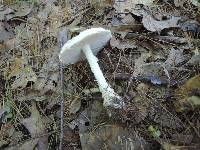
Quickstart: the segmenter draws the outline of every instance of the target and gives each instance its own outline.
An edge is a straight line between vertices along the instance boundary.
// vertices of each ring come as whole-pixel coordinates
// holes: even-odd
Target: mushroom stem
[[[98,60],[91,50],[90,46],[88,45],[87,45],[83,47],[83,51],[91,68],[92,71],[99,85],[100,90],[108,88],[109,86],[99,66],[98,61]]]
[[[82,49],[84,53],[92,71],[98,83],[99,87],[100,90],[104,99],[104,106],[112,106],[116,108],[122,108],[122,107],[124,104],[120,96],[117,95],[107,82],[99,66],[98,61],[98,60],[94,54],[93,54],[91,49],[89,45],[85,45]]]

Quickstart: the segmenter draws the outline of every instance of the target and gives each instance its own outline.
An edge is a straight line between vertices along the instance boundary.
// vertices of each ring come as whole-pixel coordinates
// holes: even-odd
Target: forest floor
[[[200,36],[200,1],[194,0],[102,0],[1,0],[0,7],[0,114],[0,149],[11,150],[52,150],[62,148],[68,150],[80,149],[87,150],[127,150],[131,149],[140,150],[200,150],[200,144]],[[99,65],[106,79],[118,95],[122,97],[125,104],[124,108],[116,109],[103,106],[103,100],[96,81],[87,61],[81,61],[71,65],[61,65],[58,56],[61,48],[62,39],[66,42],[86,29],[95,27],[101,27],[111,31],[112,37],[109,42],[97,55]]]

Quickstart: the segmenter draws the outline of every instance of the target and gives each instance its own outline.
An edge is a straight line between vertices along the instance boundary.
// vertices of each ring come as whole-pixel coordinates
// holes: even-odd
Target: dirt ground
[[[54,150],[58,149],[69,150],[178,150],[200,150],[200,144],[200,45],[200,0],[195,0],[1,0],[0,5],[0,150]],[[60,63],[59,54],[63,44],[85,30],[99,27],[112,31],[112,38],[97,55],[99,65],[107,81],[114,90],[123,100],[124,106],[120,108],[108,107],[104,106],[102,95],[98,88],[98,84],[86,60],[80,61],[70,65]]]

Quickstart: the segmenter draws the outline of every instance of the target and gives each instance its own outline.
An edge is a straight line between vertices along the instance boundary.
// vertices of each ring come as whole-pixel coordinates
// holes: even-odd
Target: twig
[[[64,133],[63,134],[64,118],[64,84],[63,69],[63,65],[64,64],[60,63],[60,79],[61,95],[61,99],[60,104],[61,108],[60,117],[61,120],[60,125],[60,142],[59,149],[62,150],[63,135]],[[59,44],[60,48],[62,47],[67,40],[68,36],[67,38],[67,30],[65,27],[59,34],[58,41],[59,39]]]

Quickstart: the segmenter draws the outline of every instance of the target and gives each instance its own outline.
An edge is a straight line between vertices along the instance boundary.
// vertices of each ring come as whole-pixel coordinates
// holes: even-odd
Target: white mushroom
[[[111,38],[112,36],[110,31],[102,28],[92,28],[82,32],[77,36],[73,38],[66,43],[65,43],[60,52],[59,57],[60,61],[65,64],[73,64],[77,62],[78,61],[83,60],[86,58],[95,77],[97,81],[104,100],[104,106],[110,106],[116,108],[121,108],[125,105],[121,97],[117,95],[107,82],[98,64],[98,60],[95,55],[103,48]]]

